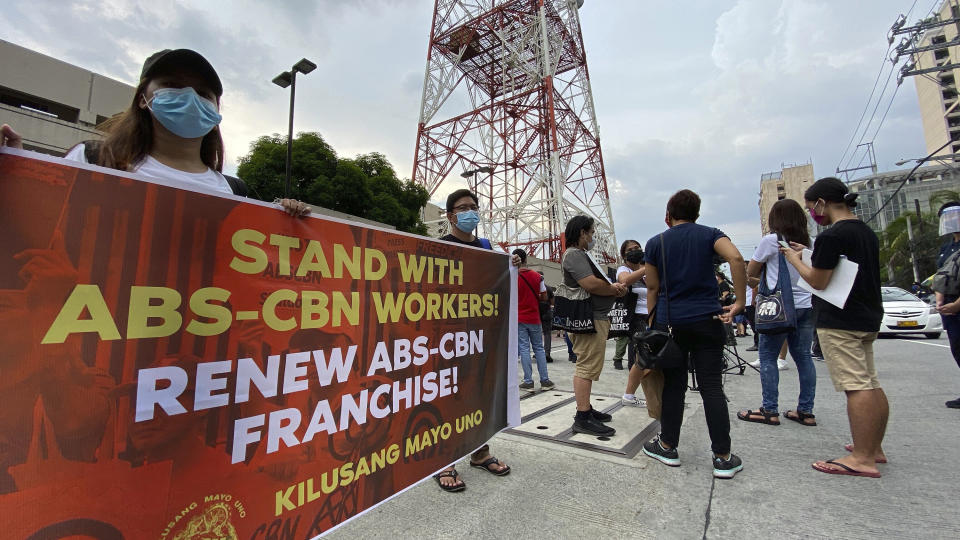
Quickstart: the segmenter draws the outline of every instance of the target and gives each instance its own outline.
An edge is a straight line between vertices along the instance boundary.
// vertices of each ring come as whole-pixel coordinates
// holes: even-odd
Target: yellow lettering
[[[290,253],[290,249],[299,249],[300,242],[298,238],[275,234],[271,234],[270,239],[270,244],[278,248],[278,254],[277,275],[282,276],[287,276],[291,275]]]
[[[346,298],[342,292],[338,291],[333,291],[333,327],[341,326],[343,317],[346,316],[349,325],[354,326],[359,325],[360,311],[359,292],[351,292],[351,301],[348,303]]]
[[[196,336],[211,336],[220,334],[228,330],[232,321],[232,313],[228,308],[222,305],[208,303],[212,301],[226,302],[229,298],[230,292],[221,288],[210,287],[197,290],[190,298],[190,309],[196,316],[214,319],[214,322],[202,322],[193,318],[187,325],[186,331]]]
[[[387,261],[382,251],[372,248],[367,248],[364,253],[364,274],[366,280],[380,280],[386,275],[387,269]],[[374,262],[378,264],[378,268],[374,270]]]
[[[424,299],[421,293],[415,292],[407,295],[404,304],[405,312],[408,319],[413,322],[419,321],[423,316],[425,309]]]
[[[287,289],[279,289],[270,294],[264,302],[262,315],[265,323],[272,329],[278,331],[288,331],[296,328],[296,320],[292,317],[283,320],[276,315],[276,308],[279,303],[283,301],[296,302],[297,296],[294,291]]]
[[[232,260],[230,264],[230,268],[238,272],[248,274],[254,274],[263,272],[268,263],[268,259],[267,255],[259,246],[266,238],[264,234],[258,231],[250,229],[240,229],[234,233],[231,240],[232,246],[237,255]],[[244,260],[239,257],[246,257],[252,260]]]
[[[182,326],[182,316],[177,310],[181,304],[181,297],[178,291],[163,287],[131,286],[128,317],[127,334],[127,339],[151,338],[166,337],[176,332]],[[161,319],[161,325],[149,326],[149,318]],[[160,300],[160,305],[151,305],[151,300]]]
[[[346,249],[340,244],[334,244],[334,278],[339,278],[343,277],[343,270],[348,269],[351,279],[361,279],[361,247],[354,246],[352,256],[348,256]]]
[[[98,286],[87,284],[77,284],[73,290],[50,327],[42,339],[41,344],[63,343],[70,334],[96,332],[101,340],[113,340],[120,339],[120,334]],[[90,313],[90,319],[84,319],[79,318],[85,309]]]
[[[310,329],[321,328],[327,325],[329,321],[329,312],[327,308],[328,298],[324,292],[306,290],[301,293],[302,302],[301,315],[301,329]]]
[[[324,278],[330,278],[331,274],[323,251],[322,245],[317,240],[310,240],[307,245],[306,249],[299,265],[296,275],[300,277],[306,276],[308,272],[315,271],[319,271]]]
[[[410,282],[412,281],[421,282],[426,264],[426,259],[411,254],[408,258],[404,253],[397,253],[401,268],[401,275],[404,282]]]
[[[400,293],[396,295],[392,292],[380,293],[382,292],[373,292],[372,295],[379,323],[383,324],[387,322],[397,322],[401,315],[405,293]]]

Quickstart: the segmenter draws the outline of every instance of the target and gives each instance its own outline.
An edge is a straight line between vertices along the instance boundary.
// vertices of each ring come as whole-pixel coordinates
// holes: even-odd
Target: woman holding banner
[[[97,127],[107,135],[103,141],[87,141],[74,146],[64,157],[71,160],[132,172],[154,179],[178,181],[207,191],[245,195],[246,189],[241,180],[223,176],[224,145],[219,126],[222,117],[219,112],[223,86],[214,68],[201,54],[188,49],[168,49],[153,53],[143,64],[140,80],[129,108]],[[0,127],[0,145],[22,148],[22,138],[7,124]],[[309,213],[309,207],[304,203],[289,198],[278,201],[289,215],[301,216]]]

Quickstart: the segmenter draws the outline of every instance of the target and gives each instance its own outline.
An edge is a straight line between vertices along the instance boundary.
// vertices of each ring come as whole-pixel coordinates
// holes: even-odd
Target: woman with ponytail
[[[888,401],[879,383],[874,362],[873,347],[883,315],[880,287],[879,244],[876,234],[854,214],[857,194],[849,192],[847,186],[837,178],[828,177],[818,180],[804,194],[805,204],[812,219],[819,225],[829,227],[818,235],[809,266],[801,260],[801,245],[791,241],[791,249],[781,248],[787,260],[814,289],[823,290],[829,285],[842,256],[859,266],[853,285],[842,309],[814,295],[813,302],[817,332],[826,363],[836,390],[845,392],[853,444],[845,445],[850,454],[836,459],[814,462],[813,468],[823,473],[880,478],[876,463],[887,463],[881,446],[889,413]]]

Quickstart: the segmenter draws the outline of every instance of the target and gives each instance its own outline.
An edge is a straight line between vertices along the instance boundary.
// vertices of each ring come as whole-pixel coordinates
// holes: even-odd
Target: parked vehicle
[[[908,334],[922,334],[929,338],[935,339],[940,337],[943,331],[941,317],[934,306],[928,304],[906,290],[896,287],[881,287],[882,300],[884,313],[879,335]]]

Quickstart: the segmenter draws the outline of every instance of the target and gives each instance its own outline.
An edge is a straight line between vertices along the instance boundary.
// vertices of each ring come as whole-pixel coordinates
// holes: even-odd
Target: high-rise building
[[[954,142],[936,154],[947,155],[960,153],[960,111],[957,82],[960,77],[960,69],[954,68],[928,73],[913,77],[916,87],[922,120],[927,153],[932,153],[950,140]],[[915,69],[927,69],[939,66],[960,65],[960,22],[929,28],[921,37],[917,49],[930,49],[916,53],[913,59]],[[952,18],[960,18],[960,3],[956,0],[943,0],[935,17],[942,21],[947,21]]]
[[[94,127],[113,115],[125,110],[131,104],[135,87],[8,42],[0,39],[0,123],[10,124],[22,135],[25,149],[61,156],[72,146],[82,141],[102,137]]]
[[[815,180],[812,162],[807,164],[783,166],[781,170],[762,174],[759,204],[761,229],[763,234],[768,234],[767,218],[771,208],[778,200],[792,199],[803,205],[804,203],[803,194]]]

